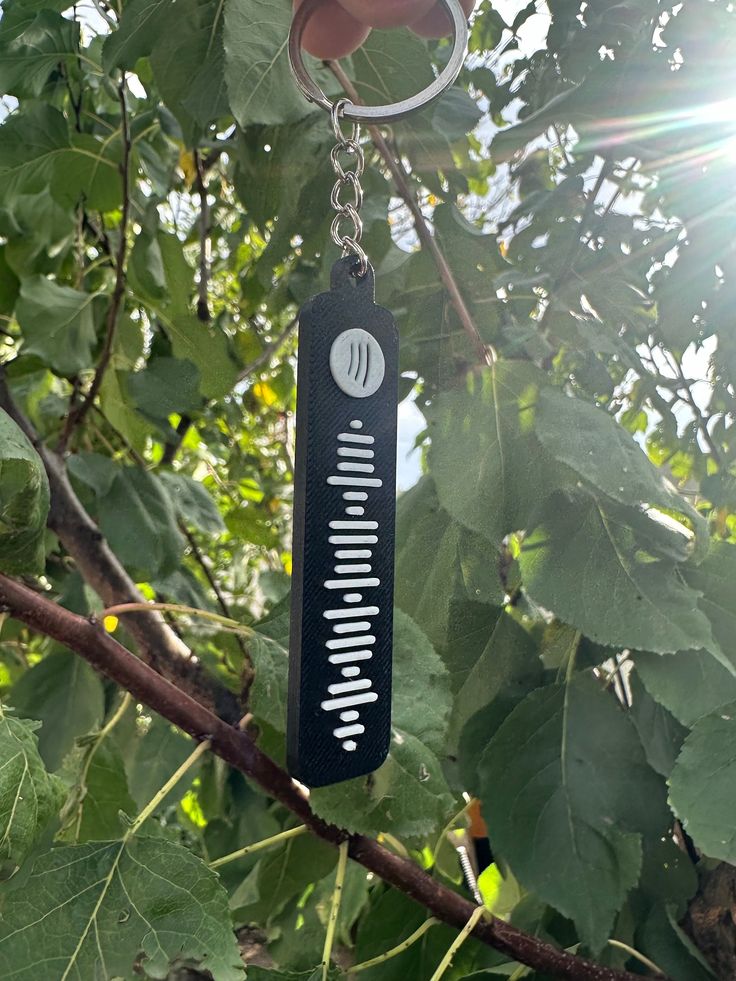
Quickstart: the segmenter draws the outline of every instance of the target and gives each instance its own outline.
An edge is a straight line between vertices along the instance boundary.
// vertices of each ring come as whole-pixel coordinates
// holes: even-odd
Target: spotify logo
[[[345,331],[337,337],[332,346],[329,359],[332,376],[340,389],[349,396],[356,398],[366,398],[376,393],[382,384],[385,373],[385,359],[379,343],[371,334],[364,330],[358,328]]]

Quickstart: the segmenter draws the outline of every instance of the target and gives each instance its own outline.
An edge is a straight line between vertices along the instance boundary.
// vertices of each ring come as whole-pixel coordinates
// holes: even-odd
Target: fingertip
[[[370,34],[371,28],[359,22],[336,0],[327,0],[313,14],[305,28],[302,40],[302,47],[310,54],[322,60],[336,60],[350,55],[362,45]],[[294,10],[298,9],[303,0],[294,0]]]
[[[429,39],[437,39],[450,35],[452,31],[452,23],[448,14],[441,4],[437,2],[429,12],[409,25],[412,31],[421,37]],[[460,0],[464,13],[469,17],[475,6],[476,0]]]

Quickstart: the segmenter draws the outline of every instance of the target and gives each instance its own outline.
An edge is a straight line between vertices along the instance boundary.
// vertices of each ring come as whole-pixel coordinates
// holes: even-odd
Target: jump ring
[[[336,214],[331,225],[331,233],[333,241],[339,245],[344,245],[346,239],[356,242],[360,241],[363,231],[363,223],[360,217],[351,206],[347,206],[346,211]],[[353,225],[353,235],[351,236],[341,234],[340,225],[343,220],[350,220]]]
[[[345,139],[340,123],[341,119],[372,124],[388,123],[405,117],[424,108],[445,92],[456,80],[462,68],[467,51],[469,36],[467,19],[459,0],[439,0],[452,22],[454,38],[453,48],[445,67],[429,86],[413,97],[393,104],[380,106],[358,106],[343,98],[333,104],[318,84],[312,79],[305,66],[302,51],[302,39],[307,25],[312,16],[326,0],[304,0],[296,12],[292,21],[288,45],[291,69],[298,86],[306,98],[331,114],[336,137],[340,143]]]
[[[335,184],[332,190],[331,197],[331,204],[334,210],[339,211],[343,210],[344,206],[340,199],[340,193],[343,187],[352,186],[353,192],[353,199],[352,206],[358,213],[362,207],[364,199],[364,193],[357,177],[354,172],[348,172],[344,178],[340,178]]]
[[[330,114],[332,127],[336,140],[339,144],[344,145],[350,142],[357,143],[360,135],[360,127],[358,122],[353,121],[351,133],[350,137],[345,136],[342,127],[341,121],[344,117],[346,108],[352,105],[350,100],[344,97],[337,100],[330,108]]]
[[[339,158],[341,151],[356,157],[354,172],[359,179],[363,175],[365,167],[365,159],[361,145],[351,140],[342,145],[337,143],[332,149],[330,155],[333,168],[340,179],[347,179],[347,174],[351,172],[345,170]]]

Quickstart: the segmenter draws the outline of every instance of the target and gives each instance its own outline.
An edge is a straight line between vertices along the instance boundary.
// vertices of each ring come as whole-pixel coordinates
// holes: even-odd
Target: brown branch
[[[61,454],[66,450],[74,430],[79,427],[92,407],[98,395],[112,357],[119,315],[125,292],[126,276],[127,236],[130,208],[130,165],[131,143],[125,94],[126,88],[126,76],[123,70],[118,87],[118,94],[121,111],[122,160],[120,169],[122,188],[122,209],[119,230],[119,242],[115,257],[115,283],[107,310],[104,341],[92,383],[83,401],[71,409],[67,416],[59,443],[58,449]]]
[[[484,342],[459,288],[452,270],[428,224],[415,195],[410,188],[408,174],[378,127],[369,125],[367,129],[378,152],[391,175],[398,193],[411,213],[415,229],[422,246],[426,248],[435,263],[441,280],[463,328],[483,363],[490,366],[496,359],[495,350]],[[357,105],[363,104],[353,84],[338,62],[330,61],[326,63],[353,103]]]
[[[205,325],[211,323],[211,312],[209,298],[210,274],[210,211],[207,197],[205,164],[199,151],[195,148],[193,152],[197,175],[196,184],[200,200],[199,231],[199,273],[197,311],[198,320]],[[175,459],[192,424],[192,418],[184,412],[177,425],[175,439],[165,444],[161,462],[165,466],[171,465]]]
[[[210,262],[209,256],[210,242],[210,211],[207,196],[206,179],[204,165],[199,151],[195,149],[194,154],[197,175],[196,184],[200,200],[200,239],[198,301],[197,312],[200,322],[208,323],[211,318],[209,299]]]
[[[269,795],[291,810],[314,834],[335,846],[348,839],[351,858],[428,909],[434,916],[457,929],[465,927],[476,908],[471,902],[444,886],[408,859],[397,856],[366,836],[352,835],[323,821],[312,812],[309,803],[285,771],[264,754],[242,730],[225,722],[152,670],[109,636],[96,621],[79,617],[11,579],[0,574],[0,604],[12,616],[34,630],[57,640],[156,712],[198,740],[208,739],[215,754],[253,780]],[[473,933],[478,940],[521,963],[552,976],[571,981],[636,981],[639,976],[600,965],[563,951],[499,919],[491,918],[479,922]]]
[[[262,368],[268,365],[274,355],[288,339],[297,327],[298,323],[298,318],[294,318],[275,339],[266,346],[260,355],[250,364],[244,367],[238,375],[237,384],[239,385],[246,381]]]
[[[48,477],[51,494],[51,507],[47,523],[74,561],[82,578],[98,595],[106,607],[125,602],[145,602],[144,598],[80,502],[69,480],[63,459],[38,439],[31,425],[13,402],[4,375],[0,371],[0,407],[8,413],[26,434],[41,458]],[[155,613],[137,613],[126,618],[126,629],[134,641],[141,658],[163,676],[179,685],[199,701],[229,721],[237,720],[242,715],[237,697],[208,675],[186,646],[168,626],[160,615]]]

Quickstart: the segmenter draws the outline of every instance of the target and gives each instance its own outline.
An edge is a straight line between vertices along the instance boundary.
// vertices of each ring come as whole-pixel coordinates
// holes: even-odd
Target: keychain
[[[371,773],[387,759],[391,736],[391,707],[398,384],[398,332],[391,312],[375,304],[375,273],[361,245],[364,155],[360,142],[360,122],[379,124],[402,119],[437,99],[457,79],[467,51],[468,25],[459,0],[440,0],[453,22],[454,46],[446,67],[423,93],[389,106],[358,106],[343,98],[333,104],[308,74],[302,58],[301,41],[307,22],[323,0],[305,0],[293,18],[288,53],[296,82],[307,99],[329,112],[337,143],[330,156],[337,178],[330,201],[336,213],[332,226],[332,239],[344,251],[332,269],[330,290],[310,299],[299,313],[299,332],[293,561],[287,741],[288,772],[307,786],[319,787]],[[342,233],[343,221],[351,222],[352,234]],[[349,137],[343,130],[344,120],[353,124]],[[344,169],[347,158],[355,161],[353,169]]]

